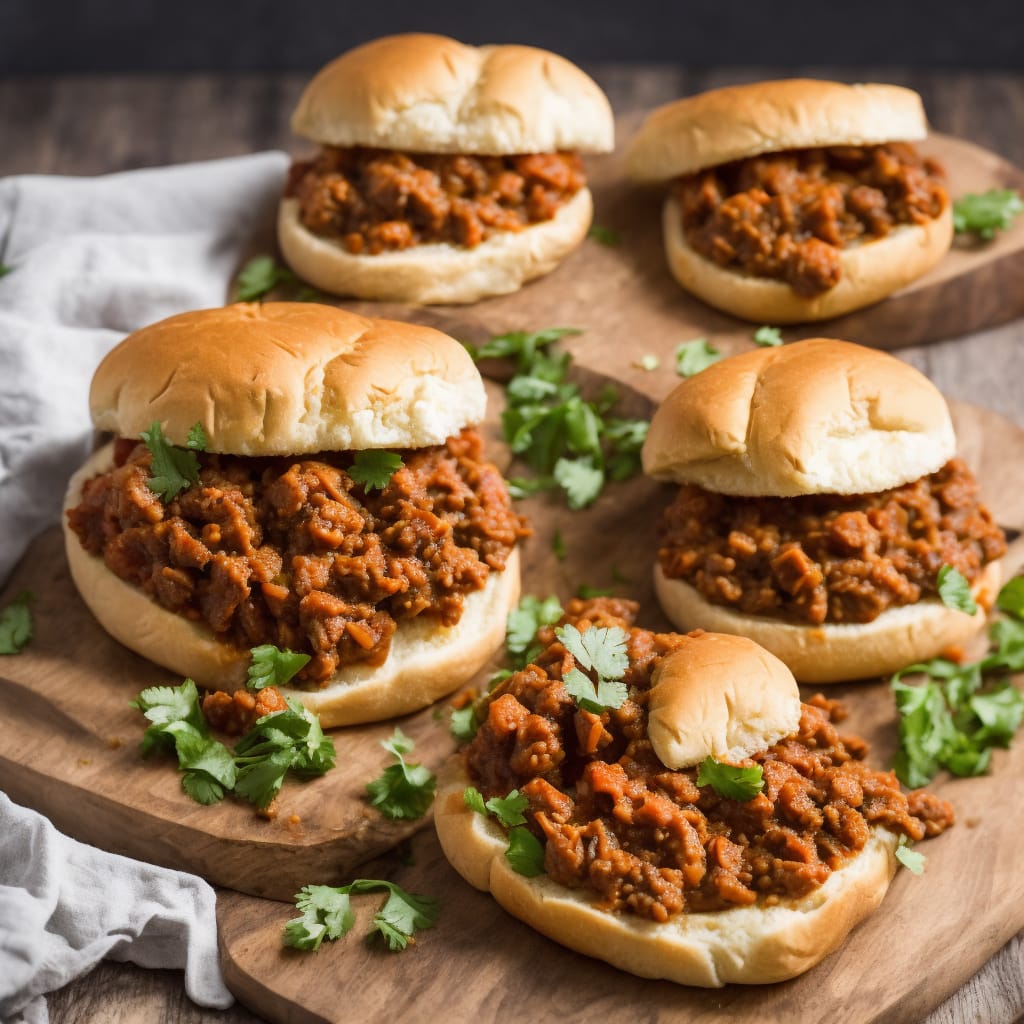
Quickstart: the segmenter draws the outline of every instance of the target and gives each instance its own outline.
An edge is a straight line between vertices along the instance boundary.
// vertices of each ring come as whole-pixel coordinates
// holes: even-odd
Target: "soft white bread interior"
[[[377,39],[350,50],[322,69],[307,86],[292,117],[292,130],[321,144],[346,147],[367,146],[410,152],[496,154],[544,153],[565,150],[607,152],[614,147],[614,125],[610,103],[593,80],[568,60],[545,50],[515,45],[473,47],[438,34],[402,34]]]
[[[887,353],[831,339],[812,339],[774,348],[762,348],[728,358],[681,382],[657,409],[642,451],[644,471],[660,479],[690,483],[724,494],[785,497],[817,493],[857,494],[885,491],[936,471],[955,454],[955,438],[948,408],[939,390],[919,371]]]
[[[508,912],[563,945],[637,975],[708,988],[732,983],[765,984],[792,978],[814,966],[838,946],[850,931],[880,905],[896,867],[894,854],[897,836],[877,828],[863,850],[819,887],[800,899],[783,899],[775,906],[756,905],[716,912],[677,914],[664,923],[604,911],[585,891],[563,887],[544,874],[530,879],[515,872],[506,861],[507,838],[496,822],[468,809],[462,795],[468,780],[458,756],[442,771],[434,811],[438,837],[447,858],[468,883],[491,894]]]
[[[319,716],[324,728],[388,719],[420,709],[459,687],[481,669],[504,641],[506,613],[518,602],[520,583],[518,548],[512,550],[504,572],[491,572],[483,589],[467,596],[462,616],[455,626],[445,627],[426,615],[398,624],[386,662],[376,667],[357,664],[341,669],[324,689],[309,691],[281,686],[283,695],[296,698]],[[80,595],[101,626],[125,647],[182,676],[192,678],[200,687],[230,691],[244,687],[251,653],[218,640],[208,628],[162,607],[141,590],[109,571],[101,557],[87,553],[64,519],[65,545],[71,574]],[[78,505],[84,481],[113,465],[111,444],[96,452],[70,480],[64,509]]]
[[[637,181],[658,182],[731,161],[784,150],[847,145],[872,145],[895,141],[916,141],[927,136],[927,123],[919,94],[903,87],[879,84],[847,84],[805,79],[791,79],[732,86],[681,99],[653,110],[628,146],[625,155],[627,173]]]
[[[384,300],[430,304],[466,304],[488,296],[515,292],[526,282],[549,273],[584,240],[592,219],[592,198],[589,189],[584,188],[558,209],[554,217],[517,231],[498,231],[476,246],[469,248],[443,243],[421,244],[402,250],[371,255],[352,255],[337,240],[312,233],[300,221],[298,199],[285,197],[279,206],[278,239],[286,263],[304,280],[326,292],[372,300]]]
[[[680,285],[706,303],[729,314],[757,323],[790,324],[830,319],[880,301],[924,275],[945,256],[953,240],[952,208],[948,203],[939,216],[922,224],[900,225],[887,236],[841,248],[841,276],[835,286],[813,297],[800,296],[784,281],[747,274],[721,266],[692,250],[684,235],[680,204],[674,195],[667,196],[663,210],[663,238],[670,270]]]
[[[963,647],[986,626],[986,611],[993,607],[1001,579],[1000,562],[989,563],[971,588],[979,607],[974,616],[947,607],[935,597],[885,611],[870,623],[802,625],[762,616],[745,615],[725,606],[711,604],[686,581],[666,577],[659,564],[654,567],[654,586],[660,604],[668,619],[680,630],[705,629],[749,638],[784,662],[801,683],[823,684],[888,675],[914,663],[933,658],[952,648]]]
[[[132,333],[103,359],[93,379],[89,402],[96,429],[134,438],[158,420],[172,443],[184,444],[191,426],[200,421],[208,437],[210,451],[253,456],[436,445],[464,427],[484,419],[486,397],[481,377],[463,345],[441,332],[425,326],[360,316],[332,306],[313,303],[243,303],[177,315]]]
[[[648,733],[655,754],[666,767],[677,769],[695,766],[708,757],[727,762],[736,762],[764,750],[798,729],[801,711],[799,691],[791,670],[772,654],[745,637],[707,632],[683,638],[682,644],[664,657],[653,674],[648,704]]]

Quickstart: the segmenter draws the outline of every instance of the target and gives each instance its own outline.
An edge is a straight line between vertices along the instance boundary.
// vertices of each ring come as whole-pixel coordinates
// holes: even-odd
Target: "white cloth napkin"
[[[289,161],[285,153],[274,153],[89,178],[23,175],[0,180],[0,263],[11,270],[0,278],[0,583],[6,578],[31,537],[58,519],[65,481],[88,453],[90,430],[88,392],[91,376],[101,357],[128,332],[177,312],[224,304],[229,281],[255,228],[264,227],[273,214]]]
[[[0,792],[0,1021],[47,1021],[44,993],[57,989],[106,958],[152,967],[184,969],[186,992],[198,1004],[222,1009],[234,1003],[219,969],[214,890],[200,878],[104,852],[64,836],[39,814],[15,804]]]
[[[98,362],[127,332],[180,311],[224,304],[230,280],[254,231],[264,230],[272,218],[289,159],[282,152],[87,179],[31,176],[0,179],[0,263],[11,270],[0,278],[0,583],[4,581],[32,537],[57,519],[67,478],[88,453],[91,430],[88,403],[89,381]],[[0,792],[0,1021],[46,1022],[45,992],[58,988],[107,957],[151,967],[184,968],[187,992],[199,1004],[220,1008],[232,1004],[218,965],[214,892],[202,879],[108,854],[65,837],[41,816],[13,804]]]

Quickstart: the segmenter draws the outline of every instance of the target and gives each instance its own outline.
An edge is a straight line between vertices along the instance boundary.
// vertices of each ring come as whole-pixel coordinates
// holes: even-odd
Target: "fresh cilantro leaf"
[[[555,629],[556,636],[582,667],[596,672],[604,679],[620,679],[628,669],[629,661],[626,645],[629,635],[619,627],[593,627],[581,633],[573,624]]]
[[[966,194],[955,201],[953,205],[953,220],[954,228],[957,233],[973,232],[979,235],[982,239],[989,240],[993,238],[996,230],[1007,230],[1011,227],[1014,217],[1024,210],[1024,203],[1016,190],[993,188],[982,194]]]
[[[377,807],[384,816],[393,820],[420,818],[425,814],[433,800],[436,787],[436,779],[432,772],[421,764],[407,764],[404,756],[412,752],[414,745],[412,740],[396,728],[390,740],[382,741],[381,745],[396,758],[397,763],[387,767],[381,776],[366,785],[366,791],[372,806]]]
[[[658,356],[648,353],[633,361],[632,366],[636,368],[649,372],[656,370],[660,365],[660,360]]]
[[[203,772],[187,771],[182,774],[182,787],[191,798],[198,803],[205,805],[210,805],[218,802],[224,798],[225,792],[224,786]]]
[[[940,568],[937,578],[937,587],[940,598],[947,607],[972,615],[977,612],[978,607],[972,595],[970,585],[964,576],[953,566],[946,564]]]
[[[1024,695],[1008,682],[990,692],[977,694],[968,698],[968,706],[977,717],[982,727],[977,738],[983,742],[1007,745],[1024,719]]]
[[[180,493],[199,481],[199,461],[194,451],[174,446],[165,438],[159,421],[154,421],[149,430],[140,434],[151,454],[153,475],[145,481],[150,490],[166,502],[172,500]]]
[[[390,950],[396,952],[404,950],[408,945],[417,929],[424,930],[433,927],[436,922],[438,913],[438,903],[434,899],[409,893],[392,883],[389,887],[389,894],[383,906],[373,919],[374,926],[382,937]],[[361,891],[354,888],[359,883],[353,883],[353,891]]]
[[[899,728],[900,748],[894,767],[900,780],[910,788],[918,788],[927,784],[939,770],[943,753],[949,745],[956,731],[941,688],[931,681],[915,687],[896,680],[892,685],[900,720]]]
[[[711,345],[706,337],[701,337],[678,345],[675,352],[676,360],[676,371],[679,376],[690,377],[706,369],[722,358],[721,353]]]
[[[190,450],[197,451],[207,451],[209,443],[208,437],[201,423],[198,420],[190,429],[187,435],[185,447]]]
[[[293,752],[286,748],[271,752],[253,762],[246,764],[239,770],[234,792],[263,809],[267,808],[280,791],[285,776],[293,761]]]
[[[492,692],[503,682],[509,678],[514,674],[511,669],[501,669],[494,674],[489,681],[488,686],[488,691]]]
[[[469,703],[460,709],[452,709],[450,716],[449,727],[450,734],[460,744],[468,742],[476,735],[479,725],[473,703]]]
[[[598,496],[603,486],[605,477],[602,469],[595,465],[590,457],[574,459],[559,458],[554,467],[554,477],[558,484],[566,493],[570,509],[577,510],[591,504]]]
[[[742,802],[749,801],[764,789],[763,768],[759,765],[745,767],[725,764],[709,756],[701,763],[696,781],[698,786],[711,786],[720,796]]]
[[[0,613],[0,655],[11,655],[19,653],[31,639],[33,634],[33,626],[29,604],[36,599],[29,590],[22,590]]]
[[[904,834],[900,839],[895,851],[895,858],[913,874],[919,876],[924,873],[925,865],[925,856],[919,852],[911,849],[907,842],[907,838]]]
[[[466,786],[463,792],[463,799],[466,806],[471,810],[483,816],[487,817],[487,809],[482,795],[476,787],[470,786]]]
[[[348,470],[349,477],[357,483],[362,485],[367,492],[376,489],[382,490],[387,487],[394,473],[404,465],[402,458],[396,453],[379,450],[364,450],[356,453]]]
[[[996,606],[1001,610],[1007,612],[1019,619],[1024,619],[1024,576],[1017,576],[1007,582],[1001,589],[996,600]]]
[[[513,332],[493,337],[486,343],[478,348],[467,344],[465,346],[475,360],[494,358],[511,358],[516,360],[520,373],[528,373],[535,364],[540,350],[563,337],[581,334],[581,329],[568,327],[546,328],[535,332]]]
[[[510,612],[507,618],[506,646],[512,658],[514,667],[518,669],[527,666],[540,652],[539,646],[534,647],[534,639],[537,632],[542,626],[551,625],[559,621],[564,613],[557,596],[551,595],[542,600],[528,594],[521,599],[517,607]]]
[[[495,815],[501,824],[507,828],[524,824],[526,819],[523,813],[529,805],[529,799],[515,788],[504,797],[494,797],[487,800],[485,805],[488,811]]]
[[[765,325],[758,328],[755,332],[753,337],[756,344],[763,347],[776,347],[782,345],[781,331],[780,328]]]
[[[618,232],[612,229],[595,224],[592,224],[588,231],[588,236],[594,239],[601,244],[608,247],[614,247],[619,245],[620,240],[620,236]]]
[[[269,686],[280,686],[289,682],[310,660],[310,655],[279,648],[271,644],[266,644],[251,648],[251,662],[248,670],[247,687],[251,690],[259,690]]]
[[[542,477],[530,479],[519,477],[509,477],[506,481],[510,497],[514,500],[521,500],[541,491],[549,489],[555,485],[553,478],[549,477]]]
[[[305,886],[295,897],[296,907],[301,913],[301,917],[293,919],[286,924],[284,932],[284,945],[303,950],[317,950],[324,939],[335,940],[342,937],[350,931],[356,920],[350,905],[349,887]]]
[[[552,539],[552,550],[556,558],[560,561],[564,561],[567,554],[566,546],[560,529],[555,529]]]
[[[13,272],[14,267],[0,263],[0,278],[2,278]]]
[[[259,300],[279,284],[294,283],[297,279],[292,271],[276,263],[272,257],[264,256],[250,259],[240,271],[237,280],[236,300],[244,302]]]
[[[534,835],[524,826],[518,826],[511,829],[509,833],[509,845],[504,855],[511,867],[518,873],[527,877],[536,877],[544,872],[544,848]]]
[[[597,587],[585,584],[580,584],[576,590],[576,596],[581,599],[587,600],[600,597],[610,596],[613,592],[612,588],[607,588]]]

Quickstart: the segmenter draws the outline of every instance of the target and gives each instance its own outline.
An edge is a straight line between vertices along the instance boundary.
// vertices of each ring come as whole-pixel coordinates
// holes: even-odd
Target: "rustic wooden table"
[[[300,75],[240,76],[194,75],[0,80],[0,176],[19,173],[94,174],[247,153],[274,147],[303,153],[307,146],[289,135],[288,119],[305,79]],[[890,68],[856,69],[806,67],[800,75],[902,83],[920,91],[935,129],[971,140],[1024,167],[1024,77],[1009,74],[911,73]],[[108,963],[49,997],[51,1020],[97,1024],[114,1020],[130,1024],[159,1020],[209,1024],[257,1024],[260,1019],[239,1006],[224,1012],[199,1010],[185,996],[179,971],[145,971],[131,965]],[[988,407],[1024,425],[1020,380],[1024,380],[1024,320],[997,329],[898,352],[929,375],[945,393]],[[967,1022],[1006,1024],[1024,1019],[1024,936],[1021,932],[966,986],[928,1017],[928,1024]],[[752,68],[691,72],[674,69],[610,65],[589,68],[609,95],[618,114],[644,109],[678,96],[725,84],[774,77],[772,68]]]

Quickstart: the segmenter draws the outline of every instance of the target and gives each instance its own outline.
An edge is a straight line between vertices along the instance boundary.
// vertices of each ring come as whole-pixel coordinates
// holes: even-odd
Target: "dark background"
[[[427,0],[391,2],[328,0],[0,0],[0,75],[160,71],[259,71],[312,70],[358,42],[399,31],[426,30],[452,35],[468,43],[519,42],[550,48],[584,64],[606,61],[656,62],[694,67],[720,66],[895,65],[923,68],[1024,69],[1024,0],[941,0],[907,3],[896,0],[815,0],[678,0],[622,0],[587,3],[532,0],[431,3]]]

